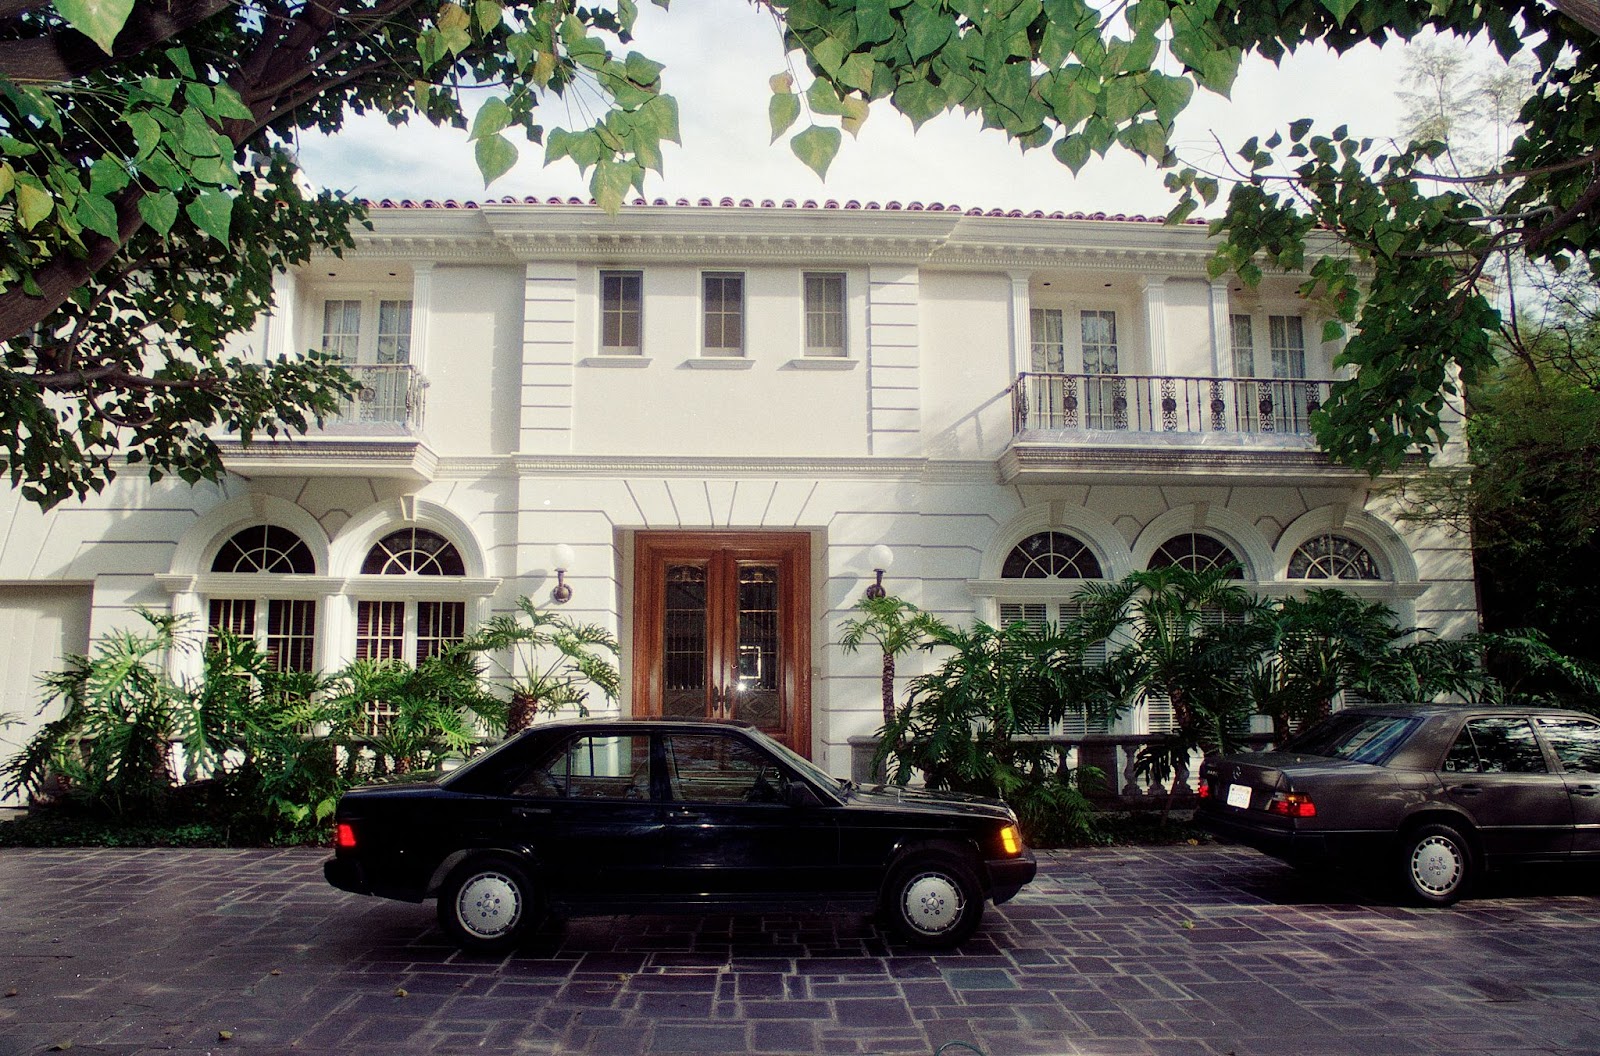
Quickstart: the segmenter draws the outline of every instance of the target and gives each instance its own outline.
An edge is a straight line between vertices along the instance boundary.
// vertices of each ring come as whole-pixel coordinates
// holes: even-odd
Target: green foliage
[[[526,728],[540,711],[550,716],[569,709],[586,715],[590,690],[598,690],[607,702],[616,700],[620,687],[620,676],[615,659],[620,649],[613,635],[598,624],[580,624],[559,613],[540,609],[526,596],[517,599],[518,613],[494,616],[460,648],[465,653],[488,656],[512,694],[507,713],[500,723],[508,736]]]
[[[847,620],[841,627],[840,645],[846,653],[854,653],[868,640],[878,647],[882,655],[882,711],[885,726],[892,724],[896,717],[894,683],[897,658],[919,647],[929,638],[950,633],[948,626],[931,614],[924,612],[911,603],[890,595],[879,597],[862,596],[855,607],[862,615]]]
[[[488,730],[504,729],[505,706],[484,690],[474,656],[458,645],[413,666],[394,660],[356,660],[329,678],[327,688],[328,714],[336,739],[359,740],[371,757],[363,775],[375,777],[436,769],[446,757],[468,755]],[[370,717],[376,713],[386,716],[375,721]]]

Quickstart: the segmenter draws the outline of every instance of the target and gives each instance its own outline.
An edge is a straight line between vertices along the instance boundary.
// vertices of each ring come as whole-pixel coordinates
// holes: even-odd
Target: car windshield
[[[1387,760],[1421,723],[1421,717],[1360,713],[1340,713],[1314,725],[1286,741],[1281,750],[1290,753],[1349,760],[1357,762],[1379,764]]]
[[[842,786],[840,780],[835,778],[811,761],[806,759],[786,746],[759,732],[752,730],[751,732],[766,748],[782,758],[785,762],[804,775],[814,784],[831,791],[838,791]]]

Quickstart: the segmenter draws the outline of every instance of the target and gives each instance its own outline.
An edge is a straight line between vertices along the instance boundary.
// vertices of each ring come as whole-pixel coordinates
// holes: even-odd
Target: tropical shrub
[[[621,681],[615,658],[620,650],[612,633],[597,624],[580,624],[558,613],[540,609],[526,596],[517,598],[518,613],[494,616],[460,648],[465,652],[487,656],[499,673],[496,681],[508,687],[510,696],[503,725],[507,737],[526,729],[540,712],[551,716],[569,708],[586,715],[590,689],[598,690],[608,702],[616,699]]]

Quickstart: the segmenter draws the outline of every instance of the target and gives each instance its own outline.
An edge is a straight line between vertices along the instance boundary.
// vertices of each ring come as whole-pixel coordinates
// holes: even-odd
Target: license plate
[[[1243,809],[1248,809],[1251,799],[1251,787],[1234,783],[1229,785],[1226,800],[1228,806]]]

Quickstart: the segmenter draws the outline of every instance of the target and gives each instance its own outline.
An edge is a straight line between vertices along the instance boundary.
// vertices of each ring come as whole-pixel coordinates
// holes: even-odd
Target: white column
[[[1167,374],[1168,370],[1166,343],[1166,277],[1146,275],[1141,278],[1141,285],[1144,295],[1146,333],[1150,359],[1150,373],[1158,376]]]
[[[1007,274],[1010,281],[1012,378],[1032,369],[1030,273],[1013,271]]]
[[[305,352],[295,337],[296,319],[295,305],[296,293],[296,282],[293,275],[283,272],[275,275],[273,281],[273,307],[266,323],[266,335],[263,351],[265,359],[269,362],[283,356],[297,356]]]
[[[1213,372],[1216,377],[1233,376],[1231,320],[1230,316],[1229,285],[1227,280],[1217,280],[1210,283],[1210,292]]]

